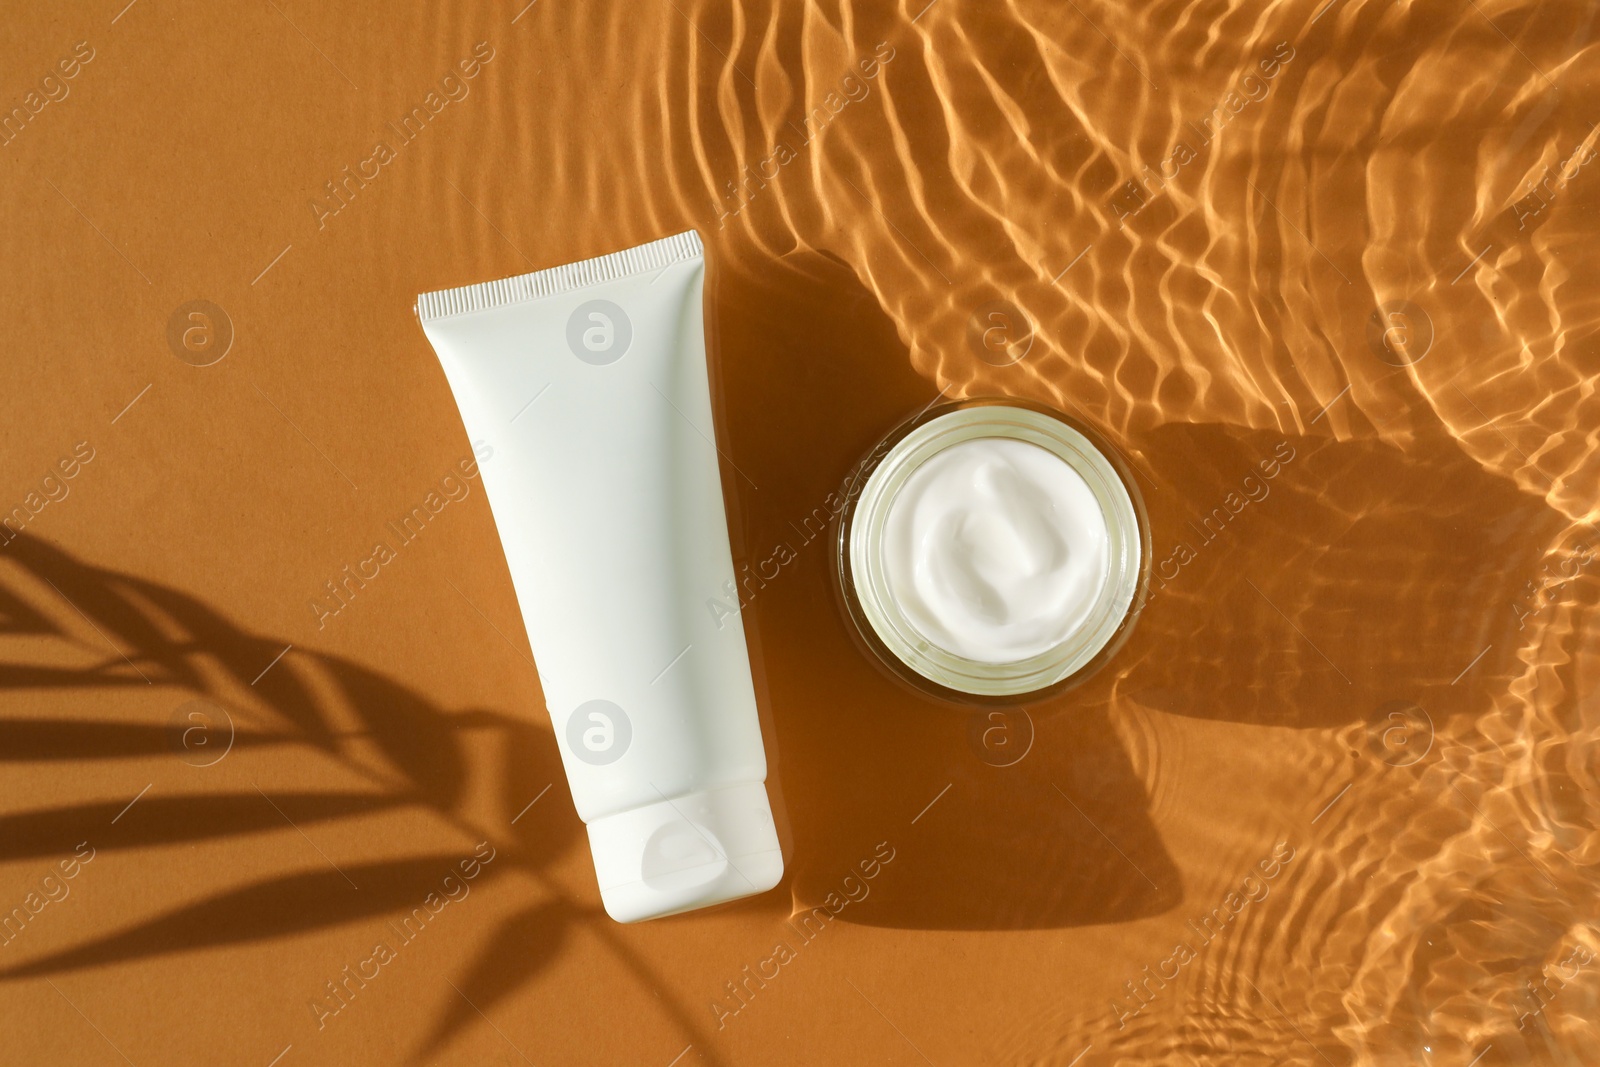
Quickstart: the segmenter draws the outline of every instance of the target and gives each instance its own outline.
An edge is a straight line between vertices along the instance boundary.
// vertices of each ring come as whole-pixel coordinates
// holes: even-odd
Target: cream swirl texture
[[[1106,518],[1091,488],[1074,468],[1044,448],[1013,439],[981,438],[959,442],[934,454],[912,473],[891,502],[884,530],[883,555],[889,590],[910,623],[929,641],[955,656],[982,663],[1013,663],[1044,653],[1066,641],[1087,619],[1108,576],[1110,536]]]

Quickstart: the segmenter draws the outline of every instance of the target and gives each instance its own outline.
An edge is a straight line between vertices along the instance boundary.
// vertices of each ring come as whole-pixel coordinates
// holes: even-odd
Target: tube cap
[[[587,828],[603,903],[608,915],[622,923],[670,915],[764,892],[777,884],[783,874],[783,858],[764,785],[756,782],[685,795],[594,820]]]

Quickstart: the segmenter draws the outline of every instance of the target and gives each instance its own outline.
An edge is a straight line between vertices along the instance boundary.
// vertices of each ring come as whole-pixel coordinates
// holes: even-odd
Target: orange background
[[[772,3],[237,5],[113,0],[17,9],[0,26],[0,107],[26,109],[0,149],[6,352],[0,505],[24,531],[0,548],[0,912],[38,905],[0,949],[4,1063],[1061,1063],[1593,1063],[1600,1009],[1596,891],[1595,633],[1596,211],[1600,176],[1579,161],[1595,147],[1593,13],[1586,5],[1487,0],[1477,3]],[[310,605],[472,450],[411,306],[415,295],[603,254],[694,226],[705,237],[720,446],[736,554],[759,562],[787,539],[799,555],[745,609],[788,868],[779,890],[716,910],[625,928],[604,917],[480,482],[330,618]],[[827,547],[792,532],[885,431],[940,396],[1026,395],[1094,423],[1137,468],[1165,581],[1123,652],[1076,691],[998,721],[920,702],[861,658],[834,604]],[[494,857],[412,942],[394,930],[483,841]],[[1368,331],[1401,300],[1420,339],[1398,362]],[[393,955],[332,1014],[327,986],[383,941]],[[1224,504],[1279,446],[1294,452],[1259,502]],[[832,895],[855,896],[809,941],[788,922]],[[374,157],[387,148],[335,214],[326,184]],[[433,92],[437,109],[410,141],[391,129]],[[93,57],[33,98],[80,40]],[[1191,925],[1221,907],[1227,930],[1208,940]],[[1263,82],[1260,61],[1286,42],[1293,55]],[[81,441],[94,458],[45,481]],[[483,42],[475,76],[441,84]]]

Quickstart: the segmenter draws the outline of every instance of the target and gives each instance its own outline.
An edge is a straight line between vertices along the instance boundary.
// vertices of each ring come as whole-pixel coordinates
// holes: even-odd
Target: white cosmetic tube
[[[470,438],[493,447],[482,473],[578,813],[587,826],[603,904],[611,917],[624,923],[672,914],[766,891],[780,880],[784,864],[764,784],[766,764],[743,627],[712,610],[735,580],[712,419],[702,309],[705,260],[699,236],[691,231],[605,256],[503,280],[420,295],[416,313],[442,364]]]

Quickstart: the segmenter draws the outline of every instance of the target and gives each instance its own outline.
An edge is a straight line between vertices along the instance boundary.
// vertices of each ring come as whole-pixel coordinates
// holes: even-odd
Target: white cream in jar
[[[1107,577],[1110,538],[1105,517],[1088,484],[1069,464],[1036,444],[1005,438],[977,438],[952,445],[929,458],[908,478],[889,507],[883,555],[891,592],[915,629],[946,651],[976,662],[1002,664],[1028,659],[1061,644],[1088,616]]]
[[[840,569],[850,613],[880,658],[942,688],[968,694],[1011,697],[1051,687],[1081,669],[1119,633],[1137,589],[1143,560],[1139,513],[1130,489],[1104,454],[1082,433],[1049,410],[1000,402],[969,402],[915,424],[889,445],[860,486],[840,542]]]

